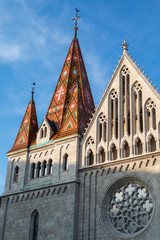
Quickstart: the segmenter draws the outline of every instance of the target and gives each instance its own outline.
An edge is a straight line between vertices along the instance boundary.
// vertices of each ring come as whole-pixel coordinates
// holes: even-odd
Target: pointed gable
[[[36,112],[35,103],[33,99],[32,97],[28,105],[24,116],[19,130],[15,141],[13,146],[10,152],[24,148],[29,147],[32,141],[33,140],[35,139],[38,128],[38,124]]]
[[[71,44],[63,67],[52,99],[46,116],[49,120],[54,121],[59,132],[53,138],[69,135],[76,133],[82,134],[87,126],[87,123],[91,117],[94,110],[94,103],[89,83],[82,56],[79,44],[78,39],[74,38]]]

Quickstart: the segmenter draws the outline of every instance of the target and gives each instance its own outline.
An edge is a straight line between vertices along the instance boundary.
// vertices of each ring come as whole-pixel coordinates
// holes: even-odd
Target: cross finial
[[[128,45],[125,39],[122,45],[123,52],[127,52],[128,50],[129,43]]]
[[[74,32],[75,30],[75,38],[77,38],[77,31],[78,29],[77,25],[77,21],[80,17],[78,14],[79,10],[76,8],[75,7],[76,13],[76,15],[73,20],[75,23]]]
[[[31,95],[32,93],[32,101],[33,99],[34,91],[36,83],[35,85],[34,81],[32,85],[32,90]]]

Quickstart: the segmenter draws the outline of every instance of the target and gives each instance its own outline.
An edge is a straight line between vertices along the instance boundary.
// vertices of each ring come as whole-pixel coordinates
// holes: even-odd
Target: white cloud
[[[15,61],[21,58],[22,48],[21,46],[17,44],[1,43],[0,44],[0,58],[3,60],[11,61]]]
[[[69,36],[65,34],[61,31],[57,29],[55,29],[53,35],[52,33],[51,38],[55,41],[57,42],[55,43],[62,44],[69,44],[71,41],[70,36]]]

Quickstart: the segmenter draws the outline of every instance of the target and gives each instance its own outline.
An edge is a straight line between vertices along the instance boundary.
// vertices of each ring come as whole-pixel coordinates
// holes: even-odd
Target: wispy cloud
[[[0,58],[3,60],[11,61],[15,61],[21,58],[22,56],[22,47],[20,45],[9,43],[1,43],[0,41]]]
[[[61,44],[69,44],[71,41],[70,36],[65,34],[63,33],[65,32],[63,32],[58,29],[54,29],[54,32],[51,36],[51,37],[56,43]]]

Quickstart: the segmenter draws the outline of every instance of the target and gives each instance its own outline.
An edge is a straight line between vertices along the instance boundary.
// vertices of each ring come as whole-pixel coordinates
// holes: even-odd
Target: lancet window
[[[99,117],[98,122],[98,132],[99,138],[98,136],[99,139],[99,143],[102,139],[105,143],[106,139],[106,130],[107,120],[105,114],[102,113]]]
[[[156,151],[156,142],[154,137],[153,136],[152,134],[149,139],[148,146],[148,152],[151,152]]]
[[[101,163],[105,162],[105,152],[103,148],[100,148],[99,153],[99,163]]]
[[[46,173],[47,167],[47,163],[45,159],[42,163],[42,172],[41,170],[42,175],[40,176],[44,176],[48,173]]]
[[[130,153],[130,149],[128,143],[125,141],[123,145],[123,156],[124,158],[129,157]]]
[[[143,119],[142,102],[142,88],[140,84],[140,82],[139,84],[137,80],[133,86],[133,97],[134,113],[134,133],[136,134],[138,132],[143,132]]]
[[[69,168],[68,155],[69,154],[65,154],[64,158],[63,169],[65,171],[67,171]]]
[[[122,132],[122,136],[126,135],[130,135],[130,72],[128,68],[129,67],[124,66],[122,69],[121,74],[121,99],[122,117],[122,127],[123,125]]]
[[[18,182],[19,171],[19,167],[17,165],[14,170],[14,180],[13,178],[14,182]]]
[[[141,141],[140,138],[137,138],[135,142],[135,155],[139,155],[142,154],[143,150],[143,146]]]
[[[33,179],[35,176],[35,170],[36,168],[35,163],[32,163],[31,168],[31,178]]]
[[[111,120],[110,123],[111,137],[110,139],[114,138],[118,138],[118,96],[117,91],[113,89],[110,94],[110,114],[111,112],[110,119]]]
[[[94,161],[94,156],[92,150],[90,149],[88,153],[88,158],[87,156],[88,161],[88,165],[93,165]]]
[[[110,154],[110,160],[116,160],[117,158],[117,150],[115,144],[112,144]]]
[[[36,177],[40,177],[41,175],[41,162],[38,162],[36,165]]]
[[[45,138],[47,135],[47,128],[44,123],[43,126],[40,131],[40,138]]]
[[[146,104],[146,110],[147,126],[147,131],[151,129],[154,129],[155,131],[156,127],[156,105],[152,99],[148,99],[147,103]]]
[[[48,163],[48,167],[47,174],[50,175],[52,174],[52,159],[49,159]]]
[[[32,213],[31,218],[31,222],[30,227],[31,225],[30,230],[30,240],[36,240],[38,239],[38,235],[39,221],[39,214],[37,210],[36,210]]]

